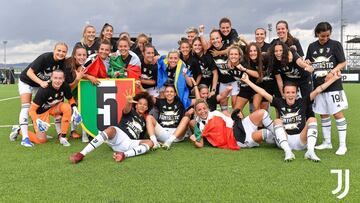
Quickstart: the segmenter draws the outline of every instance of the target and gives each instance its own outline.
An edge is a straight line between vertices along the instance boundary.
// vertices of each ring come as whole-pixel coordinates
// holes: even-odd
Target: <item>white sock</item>
[[[324,140],[324,142],[330,144],[331,142],[331,117],[326,117],[328,118],[321,118],[322,129]]]
[[[266,129],[263,129],[261,130],[262,134],[262,138],[266,143],[273,144],[275,143],[274,136],[274,135],[270,130]]]
[[[22,139],[28,138],[28,114],[30,106],[30,103],[25,103],[21,105],[21,110],[19,116],[19,122],[22,135]],[[34,125],[36,125],[35,123]]]
[[[274,133],[273,121],[272,120],[270,117],[269,113],[265,111],[263,112],[265,112],[262,119],[262,122],[264,126],[265,127],[273,133]]]
[[[316,122],[312,122],[308,124],[307,135],[307,149],[310,151],[314,151],[314,147],[316,143],[318,133],[317,124]]]
[[[131,157],[143,154],[147,152],[148,150],[149,152],[150,147],[146,144],[143,143],[125,152],[124,153],[126,157]]]
[[[92,151],[96,148],[97,148],[103,143],[104,143],[105,140],[108,140],[108,135],[103,131],[101,132],[88,144],[87,145],[80,153],[84,155],[84,156],[91,152]]]
[[[285,130],[283,126],[281,125],[275,125],[274,129],[276,138],[281,148],[286,152],[292,151],[291,150],[291,149],[287,141],[287,138]]]
[[[57,134],[60,134],[61,132],[61,117],[56,117],[54,123]]]
[[[339,147],[346,147],[346,136],[347,126],[346,119],[344,118],[340,118],[342,119],[337,119],[336,121],[336,125],[338,130],[339,136]]]

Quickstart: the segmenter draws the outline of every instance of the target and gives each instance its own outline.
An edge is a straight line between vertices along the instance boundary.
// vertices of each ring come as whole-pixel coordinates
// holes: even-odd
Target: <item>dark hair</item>
[[[113,31],[113,26],[107,23],[105,23],[102,28],[101,32],[100,33],[100,38],[99,36],[100,40],[103,40],[104,39],[104,35],[103,34],[104,30],[108,27],[111,27]]]
[[[144,52],[146,48],[153,48],[155,52],[155,47],[150,43],[146,43],[144,46]]]
[[[296,92],[297,90],[298,85],[294,82],[292,81],[285,81],[283,84],[283,92],[286,86],[292,86],[296,87]]]
[[[280,62],[280,66],[283,67],[287,66],[287,65],[289,62],[289,49],[287,45],[283,42],[279,40],[278,40],[270,47],[269,52],[269,70],[271,73],[274,68],[275,62],[276,60],[277,62],[277,58],[275,56],[275,46],[280,45],[281,45],[283,49],[283,53]]]
[[[178,42],[179,46],[181,46],[181,44],[185,43],[189,44],[190,47],[191,45],[188,39],[186,38],[181,38]],[[195,38],[194,37],[194,39],[195,39]]]
[[[65,74],[63,70],[61,69],[56,69],[52,71],[51,75],[53,75],[53,73],[57,72],[62,73],[63,73],[63,74],[65,78]]]
[[[220,27],[222,23],[229,23],[231,27],[231,20],[229,18],[225,17],[224,17],[220,19],[219,23],[219,27]]]
[[[257,71],[259,74],[259,79],[258,77],[257,82],[261,82],[262,81],[263,73],[263,57],[261,51],[259,47],[255,42],[251,42],[251,43],[247,45],[245,55],[245,60],[247,63],[248,67],[250,67],[251,60],[250,57],[250,48],[253,46],[255,46],[257,54],[257,59],[256,57],[255,63],[257,66]]]
[[[73,49],[71,56],[72,57],[67,58],[65,61],[65,67],[70,69],[70,73],[71,73],[73,77],[76,77],[76,72],[75,72],[77,68],[80,64],[77,64],[76,60],[74,56],[75,56],[76,52],[78,49],[82,49],[87,50],[80,44],[76,44]]]
[[[288,30],[287,33],[287,41],[286,41],[288,45],[293,45],[294,43],[294,39],[295,39],[290,33],[289,27],[287,21],[283,20],[281,20],[276,23],[276,27],[279,26],[277,25],[281,23],[285,24],[286,29]]]
[[[314,30],[315,37],[318,37],[318,33],[319,34],[322,32],[330,31],[331,34],[332,30],[332,25],[331,27],[330,23],[326,22],[321,22],[319,23],[318,23]]]
[[[147,100],[148,106],[148,108],[146,112],[148,112],[153,108],[154,104],[152,97],[148,92],[140,92],[136,94],[133,99],[135,101],[140,101],[138,100],[143,99]]]
[[[166,81],[164,85],[165,89],[169,87],[172,87],[175,91],[176,93],[176,89],[174,84],[168,81]]]

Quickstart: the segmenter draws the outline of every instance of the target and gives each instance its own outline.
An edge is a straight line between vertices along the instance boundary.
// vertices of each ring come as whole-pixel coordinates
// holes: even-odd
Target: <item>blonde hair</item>
[[[87,29],[89,28],[93,28],[96,32],[96,28],[92,25],[85,25],[83,29],[83,33],[81,41],[80,41],[82,45],[85,45],[85,36],[84,38]]]

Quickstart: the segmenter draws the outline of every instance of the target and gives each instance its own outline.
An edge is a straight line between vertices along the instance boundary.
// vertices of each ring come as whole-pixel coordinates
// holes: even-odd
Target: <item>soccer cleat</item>
[[[26,138],[21,141],[21,145],[27,147],[33,147],[34,145],[29,139],[28,137]]]
[[[120,152],[118,151],[113,153],[113,157],[116,162],[121,162],[125,160],[126,158],[125,153],[124,152]]]
[[[304,156],[305,159],[308,159],[315,162],[320,162],[320,158],[316,155],[314,151],[307,151]]]
[[[315,146],[315,149],[319,150],[328,149],[332,149],[332,144],[330,143],[323,142],[323,143],[317,146]]]
[[[285,152],[285,156],[284,161],[286,162],[290,162],[295,159],[295,156],[292,151],[288,151],[290,152]]]
[[[59,138],[60,144],[61,144],[66,147],[72,146],[71,145],[66,138],[62,137]]]
[[[347,153],[347,148],[344,146],[340,146],[336,152],[335,154],[338,155],[345,155],[346,151]]]
[[[84,155],[79,152],[72,154],[69,159],[70,159],[70,161],[74,164],[76,164],[83,160],[84,156]]]
[[[78,134],[75,130],[71,132],[71,137],[74,139],[78,139],[82,136],[79,134]]]
[[[17,138],[19,134],[20,128],[20,126],[18,125],[13,125],[12,128],[11,132],[9,136],[10,141],[15,141]]]

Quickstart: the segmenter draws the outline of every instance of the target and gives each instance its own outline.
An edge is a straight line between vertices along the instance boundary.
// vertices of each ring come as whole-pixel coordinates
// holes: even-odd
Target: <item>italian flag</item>
[[[134,95],[135,85],[134,79],[100,79],[101,83],[97,86],[93,85],[90,81],[85,80],[81,80],[79,84],[78,101],[79,110],[83,118],[82,124],[87,133],[93,136],[97,135],[99,130],[101,131],[107,128],[107,127],[117,125],[120,121],[122,114],[122,109],[126,103],[125,92],[128,92]]]
[[[216,115],[211,116],[210,113],[214,113],[209,111],[209,117],[202,131],[200,130],[198,122],[197,124],[196,124],[194,132],[197,139],[197,141],[199,141],[201,136],[207,139],[207,140],[212,146],[220,148],[235,150],[239,150],[240,148],[237,144],[234,134],[232,126],[233,126],[233,123],[231,119],[224,119],[224,116],[220,116]]]

